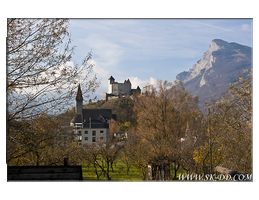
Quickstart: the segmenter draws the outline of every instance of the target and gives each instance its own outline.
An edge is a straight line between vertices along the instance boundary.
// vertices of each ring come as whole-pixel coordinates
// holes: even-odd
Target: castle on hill
[[[114,77],[111,76],[108,80],[108,91],[107,93],[103,93],[103,100],[107,100],[105,101],[115,98],[120,98],[121,96],[128,95],[137,95],[141,94],[141,90],[138,85],[137,89],[131,89],[131,83],[129,79],[124,81],[124,83],[120,83],[116,82],[115,81]]]

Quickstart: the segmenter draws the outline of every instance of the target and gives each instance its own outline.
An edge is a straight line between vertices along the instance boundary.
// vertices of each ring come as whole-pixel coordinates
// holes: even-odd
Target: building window
[[[84,140],[88,140],[88,137],[85,137]]]
[[[88,134],[88,131],[85,131],[85,134]]]
[[[103,133],[103,130],[101,130],[100,133]]]
[[[92,131],[92,136],[96,136],[96,131]]]
[[[92,137],[92,142],[96,142],[96,137]]]

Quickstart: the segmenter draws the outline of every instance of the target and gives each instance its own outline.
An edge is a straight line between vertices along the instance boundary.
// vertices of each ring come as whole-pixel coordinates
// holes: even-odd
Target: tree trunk
[[[173,179],[176,179],[177,177],[177,172],[180,166],[178,163],[178,166],[175,162],[174,169],[174,175]],[[177,166],[177,167],[176,168],[176,166]]]
[[[98,181],[99,179],[99,177],[96,164],[94,162],[94,167],[97,178]]]
[[[111,162],[111,167],[113,173],[114,171],[113,166],[113,162]]]
[[[109,162],[105,162],[107,163],[107,168],[106,172],[107,180],[111,180],[110,176],[109,175],[109,171],[110,163]]]

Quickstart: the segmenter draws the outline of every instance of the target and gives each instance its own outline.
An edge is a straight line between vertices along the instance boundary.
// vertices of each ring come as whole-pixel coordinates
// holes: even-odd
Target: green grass
[[[112,172],[111,168],[109,173],[111,178],[111,181],[142,181],[139,170],[133,167],[133,166],[131,167],[129,172],[127,176],[126,169],[126,164],[122,163],[124,162],[118,161],[115,166],[114,164],[113,167],[114,171]],[[94,170],[94,168],[91,164],[89,167],[85,165],[82,165],[83,180],[93,181],[97,181],[97,177]],[[99,181],[107,181],[107,179],[103,174],[99,177]],[[98,169],[98,173],[102,172],[100,171],[102,170]]]
[[[127,176],[126,169],[126,164],[121,161],[119,161],[116,163],[117,164],[113,166],[114,172],[110,169],[110,173],[111,181],[143,181],[141,177],[141,174],[139,170],[133,166],[132,165],[129,172]],[[91,164],[89,167],[84,164],[82,164],[82,168],[83,178],[84,181],[107,181],[107,178],[102,174],[99,178],[99,180],[97,180],[97,177],[94,170],[94,168]],[[178,170],[177,172],[177,176],[178,175],[185,172]],[[98,173],[100,174],[101,171],[98,167]]]

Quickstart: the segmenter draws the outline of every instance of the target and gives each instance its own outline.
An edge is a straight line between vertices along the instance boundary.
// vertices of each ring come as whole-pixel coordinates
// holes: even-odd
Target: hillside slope
[[[108,101],[99,100],[101,101],[86,104],[82,107],[85,109],[112,109],[112,113],[115,114],[116,114],[116,120],[119,122],[124,122],[129,121],[133,122],[135,117],[134,113],[132,109],[133,109],[134,104],[132,99],[128,97],[123,97],[125,98],[113,99],[112,99]]]

